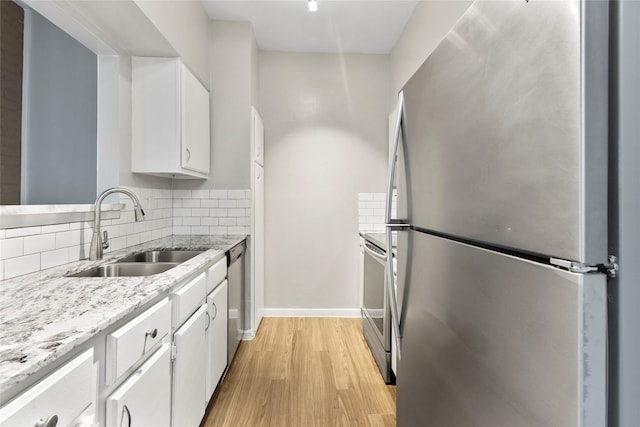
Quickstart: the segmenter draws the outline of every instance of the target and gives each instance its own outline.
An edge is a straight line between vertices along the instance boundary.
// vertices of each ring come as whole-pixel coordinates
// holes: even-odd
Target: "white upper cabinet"
[[[208,178],[210,170],[210,111],[209,92],[178,58],[160,58],[132,57],[132,119],[133,123],[132,160],[132,172],[177,178]]]

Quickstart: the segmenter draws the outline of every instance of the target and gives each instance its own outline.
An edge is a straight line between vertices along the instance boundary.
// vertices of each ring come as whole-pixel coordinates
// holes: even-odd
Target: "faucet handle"
[[[103,234],[103,238],[102,247],[104,249],[110,248],[109,247],[108,233],[107,230],[104,230]]]

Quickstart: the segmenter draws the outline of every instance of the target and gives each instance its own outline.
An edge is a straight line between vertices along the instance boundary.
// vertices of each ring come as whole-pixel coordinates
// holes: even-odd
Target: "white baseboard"
[[[252,329],[248,330],[245,330],[243,331],[242,340],[253,340],[255,337],[255,331]]]
[[[360,308],[330,308],[322,309],[300,308],[264,308],[264,317],[325,317],[348,318],[357,318],[361,317],[361,312]]]

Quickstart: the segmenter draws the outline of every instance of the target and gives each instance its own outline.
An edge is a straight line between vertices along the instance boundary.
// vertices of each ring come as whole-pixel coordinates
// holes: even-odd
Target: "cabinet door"
[[[220,379],[227,365],[227,298],[228,282],[225,280],[212,292],[207,296],[207,312],[210,320],[207,330],[207,343],[208,347],[207,352],[206,381],[206,395],[207,401],[211,398]]]
[[[181,164],[183,168],[209,174],[210,168],[210,119],[209,114],[210,108],[208,91],[186,67],[182,65],[182,75],[181,80],[182,88],[181,135],[182,139],[181,158]]]
[[[37,423],[52,420],[56,417],[60,426],[66,426],[79,421],[78,417],[84,414],[87,418],[92,418],[96,390],[95,385],[95,374],[93,362],[93,349],[89,349],[63,366],[0,409],[0,427],[28,427],[37,425]]]
[[[169,344],[164,344],[148,361],[115,391],[112,395],[107,398],[106,407],[106,426],[111,427],[125,427],[129,426],[144,427],[169,427],[170,423],[170,348]]]
[[[207,349],[205,335],[205,329],[207,322],[206,304],[203,304],[174,335],[175,357],[173,368],[173,403],[172,426],[177,427],[198,427],[204,415],[206,407],[205,391],[206,387],[206,377],[205,370]]]

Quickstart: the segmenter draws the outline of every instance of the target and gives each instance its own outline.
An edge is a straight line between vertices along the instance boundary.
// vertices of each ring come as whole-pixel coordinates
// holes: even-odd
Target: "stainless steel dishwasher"
[[[244,297],[245,277],[245,256],[246,243],[243,241],[230,249],[227,253],[228,300],[228,365],[230,366],[244,331],[244,306],[243,301]]]

